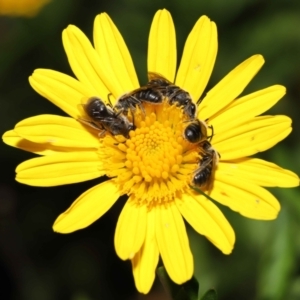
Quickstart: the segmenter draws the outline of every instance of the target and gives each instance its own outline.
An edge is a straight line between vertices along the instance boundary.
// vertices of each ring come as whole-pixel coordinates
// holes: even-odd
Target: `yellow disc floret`
[[[182,136],[183,130],[186,125],[186,119],[182,112],[181,108],[164,103],[159,105],[152,105],[148,104],[144,105],[144,111],[137,110],[134,115],[133,119],[136,129],[130,132],[130,139],[125,139],[124,137],[107,135],[102,141],[103,147],[100,148],[101,157],[108,176],[115,177],[116,182],[120,185],[122,192],[132,196],[140,203],[145,203],[149,206],[174,200],[175,196],[180,197],[180,193],[189,186],[190,179],[190,175],[196,167],[199,160],[199,148],[185,141]]]

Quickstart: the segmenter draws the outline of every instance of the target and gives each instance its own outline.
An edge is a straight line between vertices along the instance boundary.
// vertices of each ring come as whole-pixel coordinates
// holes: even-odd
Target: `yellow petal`
[[[193,274],[193,258],[190,250],[189,243],[184,223],[182,217],[174,203],[167,205],[161,205],[156,208],[156,218],[155,222],[156,226],[156,236],[159,250],[165,267],[171,279],[177,284],[181,284],[190,279]]]
[[[2,135],[3,141],[3,142],[10,146],[14,147],[37,154],[42,155],[51,155],[59,153],[59,152],[70,151],[70,149],[68,148],[64,148],[52,146],[48,144],[39,144],[28,141],[18,135],[14,130],[10,130],[10,131],[5,132],[3,136]]]
[[[209,91],[201,103],[199,107],[199,112],[198,117],[205,120],[212,117],[212,116],[225,107],[238,96],[241,94],[244,89],[261,68],[264,62],[263,56],[259,55],[254,55],[239,65],[233,70],[229,73],[216,85]]]
[[[29,77],[29,81],[33,89],[42,96],[44,97],[60,108],[68,114],[74,118],[78,118],[80,114],[77,107],[81,102],[82,98],[93,96],[93,91],[75,79],[67,75],[51,70],[42,69],[38,69]]]
[[[80,29],[73,25],[69,25],[63,32],[63,44],[71,67],[78,80],[88,87],[92,92],[90,96],[98,96],[106,101],[110,91],[106,85],[103,81],[102,77],[103,67],[103,63],[100,59],[96,51],[92,46],[89,40]]]
[[[82,229],[90,225],[98,219],[108,211],[120,196],[119,190],[117,186],[111,181],[106,181],[88,190],[75,200],[68,210],[61,214],[56,220],[53,226],[53,230],[60,233],[68,233],[73,232],[77,230]]]
[[[132,264],[133,272],[135,283],[137,290],[141,293],[147,294],[150,290],[153,284],[155,277],[155,271],[158,263],[159,257],[159,253],[156,240],[155,233],[155,210],[151,210],[147,212],[147,222],[146,235],[144,243],[142,247],[132,260]]]
[[[174,24],[171,16],[169,12],[165,9],[157,11],[155,15],[152,23],[149,36],[148,49],[148,71],[158,73],[162,75],[170,81],[174,82],[175,73],[176,69],[177,58],[176,45],[176,38]]]
[[[253,117],[257,116],[266,111],[277,103],[280,98],[281,100],[287,89],[283,86],[277,85],[272,86],[247,95],[236,100],[232,102],[225,108],[212,118],[209,120],[210,122],[218,132],[224,132],[236,127],[248,120],[252,119]]]
[[[261,186],[272,187],[294,187],[299,186],[299,180],[298,176],[294,173],[288,170],[282,168],[273,163],[264,160],[256,159],[246,158],[238,160],[234,161],[224,162],[223,161],[219,163],[217,172],[223,176],[227,176],[233,178],[238,178],[242,180],[250,182]]]
[[[139,251],[145,239],[146,229],[147,215],[147,211],[146,206],[142,205],[138,205],[133,201],[129,198],[124,207],[119,217],[117,224],[114,241],[116,251],[119,257],[124,260],[133,258],[135,254]]]
[[[102,13],[95,18],[94,27],[94,40],[95,48],[101,60],[101,77],[109,88],[113,95],[117,98],[126,92],[133,90],[139,87],[139,84],[135,70],[130,54],[122,37],[117,28],[106,13]]]
[[[72,152],[40,157],[31,159],[24,162],[19,165],[16,170],[17,174],[16,179],[17,181],[28,185],[37,186],[53,186],[81,182],[99,177],[105,174],[102,168],[102,164],[99,160],[97,151],[83,152]]]
[[[37,15],[44,6],[46,4],[51,1],[49,0],[31,0],[23,1],[25,0],[20,1],[20,0],[16,1],[6,0],[1,0],[0,3],[0,16],[5,15],[15,17],[33,17]]]
[[[190,93],[195,102],[200,98],[207,84],[213,69],[217,53],[218,44],[217,39],[217,29],[215,23],[210,21],[209,17],[202,16],[197,22],[188,37],[185,45],[181,62],[178,71],[176,79],[176,84]]]
[[[15,132],[21,137],[35,143],[43,143],[61,147],[78,148],[93,148],[97,149],[99,146],[99,140],[96,134],[91,132],[79,122],[71,118],[52,115],[40,115],[34,117],[28,118],[18,123],[15,128]]]
[[[256,153],[264,151],[274,146],[288,135],[291,131],[291,119],[285,116],[281,116],[267,116],[257,117],[248,122],[221,134],[216,133],[212,140],[214,146],[220,154],[222,160],[229,160],[241,158],[252,155]]]
[[[230,254],[233,248],[235,240],[235,235],[233,230],[229,223],[224,216],[220,210],[209,200],[203,196],[192,192],[189,194],[183,194],[181,199],[176,199],[176,204],[180,212],[190,225],[200,234],[205,236],[217,247],[225,254]]]
[[[248,218],[263,220],[271,220],[276,218],[280,209],[280,205],[276,198],[269,192],[265,189],[250,182],[241,179],[237,177],[229,177],[217,171],[215,174],[215,179],[212,191],[210,195],[211,197],[222,204],[227,206],[233,210]]]

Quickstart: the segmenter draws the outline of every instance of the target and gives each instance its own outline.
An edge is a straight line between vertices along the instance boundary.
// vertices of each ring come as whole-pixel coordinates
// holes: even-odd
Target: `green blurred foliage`
[[[161,266],[157,268],[156,273],[159,279],[165,290],[166,294],[173,300],[198,300],[199,298],[199,283],[195,277],[193,276],[191,279],[184,283],[180,285],[177,284],[172,281],[167,271],[164,266]],[[206,299],[207,300],[218,300],[216,299]],[[205,300],[205,299],[201,299],[201,300]]]
[[[157,9],[166,8],[172,13],[177,34],[179,60],[187,35],[200,15],[206,14],[217,23],[219,36],[219,52],[215,68],[208,87],[211,87],[240,62],[254,54],[261,53],[267,62],[264,67],[247,88],[245,93],[274,84],[280,83],[287,87],[287,95],[267,114],[284,114],[292,117],[294,130],[289,137],[272,149],[259,155],[299,174],[300,170],[300,120],[299,116],[300,78],[300,0],[243,0],[181,1],[151,0],[88,1],[54,0],[33,19],[0,17],[0,70],[1,132],[11,129],[19,121],[27,117],[46,113],[63,114],[60,110],[34,92],[29,85],[28,76],[37,68],[48,68],[72,75],[61,42],[61,31],[70,24],[75,24],[91,38],[94,17],[105,10],[112,18],[122,34],[131,52],[141,84],[146,82],[146,62],[148,33],[153,16]],[[99,181],[97,180],[74,185],[51,188],[38,188],[21,185],[14,181],[14,169],[21,162],[34,155],[1,144],[1,157],[2,177],[0,185],[0,277],[2,285],[0,299],[43,300],[146,299],[168,299],[157,280],[149,296],[138,295],[133,284],[130,263],[119,260],[114,252],[113,235],[116,221],[125,199],[121,199],[106,215],[87,229],[68,235],[53,234],[51,227],[56,217],[69,206],[76,197]],[[210,288],[216,288],[220,300],[261,300],[300,299],[300,240],[298,236],[300,229],[300,204],[299,189],[271,189],[282,204],[282,210],[277,220],[270,222],[258,221],[246,219],[224,207],[219,206],[235,229],[237,240],[233,253],[228,256],[223,255],[204,238],[198,235],[187,225],[195,262],[195,275],[199,281],[201,296]]]

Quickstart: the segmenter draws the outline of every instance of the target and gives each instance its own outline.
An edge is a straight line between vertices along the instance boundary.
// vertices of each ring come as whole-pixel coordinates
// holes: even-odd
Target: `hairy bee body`
[[[93,98],[89,98],[85,105],[83,103],[83,107],[86,113],[91,120],[92,121],[82,120],[85,123],[95,128],[103,131],[103,133],[108,132],[114,135],[122,135],[127,138],[129,137],[129,131],[134,130],[134,126],[125,116],[118,112],[116,112],[109,106],[104,103],[101,99],[96,97],[91,97]]]
[[[129,110],[135,110],[137,106],[143,111],[143,103],[160,104],[166,99],[170,105],[176,105],[182,107],[185,114],[191,120],[195,118],[196,112],[196,106],[193,102],[189,93],[185,91],[179,87],[175,85],[162,76],[156,73],[148,72],[149,82],[145,85],[122,96],[118,100],[115,106],[116,110],[118,111],[122,110],[125,115],[127,114]]]
[[[199,187],[203,187],[208,185],[209,184],[219,160],[219,156],[218,152],[214,149],[208,141],[204,141],[201,146],[202,146],[203,150],[203,154],[201,159],[199,162],[199,166],[196,170],[193,175],[192,181],[192,185]]]
[[[185,91],[168,80],[161,75],[153,72],[148,73],[149,80],[148,85],[160,91],[162,94],[168,101],[170,105],[176,105],[182,107],[185,114],[190,120],[194,119],[196,114],[197,108],[191,97],[189,93]]]
[[[191,143],[199,143],[207,139],[207,126],[204,122],[197,119],[191,121],[184,130],[184,131],[183,135],[186,140]]]
[[[142,107],[143,102],[154,104],[161,104],[163,100],[163,95],[157,90],[153,88],[146,85],[147,86],[143,86],[124,95],[119,98],[115,106],[116,111],[121,111],[124,113],[123,114],[127,115],[129,110],[134,111],[138,106],[143,112],[143,105]]]

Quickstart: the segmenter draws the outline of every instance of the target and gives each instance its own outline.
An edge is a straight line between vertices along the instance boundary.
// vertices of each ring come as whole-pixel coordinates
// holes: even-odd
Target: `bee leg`
[[[135,105],[139,107],[139,108],[143,113],[145,116],[145,111],[143,105],[142,106],[142,101],[137,98],[136,97],[132,95],[131,97],[130,97],[132,101],[130,105],[131,107],[131,114],[132,112],[132,111],[136,109]]]
[[[171,94],[168,98],[168,101],[169,105],[174,105],[179,106],[176,104],[179,104],[172,99],[174,98],[170,96],[172,96]]]
[[[179,88],[178,90],[176,90],[171,94],[168,96],[171,102],[175,96],[180,92]],[[174,104],[173,102],[172,104]]]
[[[117,117],[121,114],[125,112],[125,109],[123,108],[119,110],[118,110],[115,116],[116,117]],[[127,115],[127,114],[126,113],[126,115]]]
[[[207,139],[207,141],[208,139],[210,143],[214,135],[214,130],[213,125],[208,125],[207,127],[211,129],[212,133]],[[205,121],[206,124],[209,120],[209,119],[208,117]]]
[[[210,128],[212,132],[212,134],[207,138],[209,141],[210,143],[214,135],[214,130],[213,125],[209,125],[208,128]]]
[[[146,115],[144,108],[141,102],[138,104],[140,110],[141,110],[144,116]]]
[[[132,123],[135,129],[134,120],[134,115],[131,109],[132,122]]]
[[[102,130],[98,133],[98,137],[100,138],[103,138],[104,137],[107,130],[104,128],[102,124],[101,125],[101,129],[99,126],[98,129]]]
[[[106,130],[104,129],[102,129],[102,131],[98,133],[98,137],[101,138],[103,138],[105,136]]]

